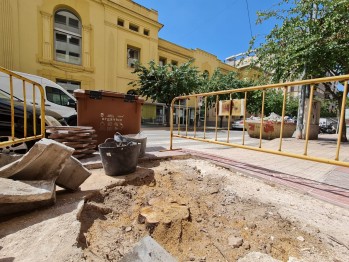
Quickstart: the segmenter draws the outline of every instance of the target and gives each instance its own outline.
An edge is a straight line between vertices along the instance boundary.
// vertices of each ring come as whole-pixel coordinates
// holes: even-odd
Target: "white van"
[[[42,85],[44,90],[45,108],[48,110],[54,111],[64,117],[69,125],[76,125],[76,117],[77,113],[75,108],[76,102],[75,97],[69,93],[63,88],[57,84],[50,80],[42,77],[21,72],[12,71],[21,76],[25,77]],[[13,77],[13,95],[22,100],[24,100],[23,91],[23,81],[17,78]],[[10,94],[10,83],[8,75],[0,72],[0,89]],[[33,104],[33,98],[32,85],[28,83],[26,85],[26,99],[28,103]],[[38,88],[36,88],[35,95],[35,102],[38,106],[40,103],[40,93]]]

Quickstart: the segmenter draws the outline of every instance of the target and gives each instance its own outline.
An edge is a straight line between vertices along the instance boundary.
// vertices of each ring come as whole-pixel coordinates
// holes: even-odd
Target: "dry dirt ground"
[[[209,162],[197,159],[158,161],[142,163],[134,175],[125,180],[118,180],[99,191],[90,192],[89,196],[76,193],[75,197],[77,201],[81,195],[85,196],[85,203],[80,211],[70,210],[80,223],[70,220],[56,232],[46,233],[54,230],[69,212],[54,217],[50,211],[50,219],[24,225],[22,220],[29,221],[25,216],[0,223],[0,259],[14,258],[6,261],[50,261],[119,261],[144,236],[150,235],[174,257],[179,261],[246,261],[259,261],[255,258],[241,259],[256,252],[268,255],[270,259],[261,261],[275,261],[271,258],[282,261],[325,261],[342,262],[349,261],[349,210],[337,207],[289,189],[219,167]],[[93,183],[102,176],[103,170],[95,170],[93,175],[87,183]],[[21,224],[20,228],[14,229],[17,223]],[[75,198],[73,193],[66,199]],[[46,248],[41,251],[42,244]],[[73,200],[67,203],[73,205]],[[35,215],[41,215],[38,210]]]

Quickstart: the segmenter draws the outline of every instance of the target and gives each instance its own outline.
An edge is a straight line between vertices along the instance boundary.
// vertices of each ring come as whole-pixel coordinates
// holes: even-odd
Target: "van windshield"
[[[71,97],[70,97],[66,94],[60,90],[54,87],[48,86],[45,87],[46,91],[47,100],[53,103],[60,105],[65,106],[69,105],[69,100],[71,100]]]

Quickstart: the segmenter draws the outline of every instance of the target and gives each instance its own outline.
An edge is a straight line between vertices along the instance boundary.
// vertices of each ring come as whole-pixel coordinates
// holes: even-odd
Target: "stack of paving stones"
[[[73,156],[78,159],[89,157],[96,151],[95,149],[97,145],[97,139],[96,141],[97,136],[96,132],[93,127],[83,126],[50,126],[45,128],[49,134],[48,138],[56,141],[75,149]]]

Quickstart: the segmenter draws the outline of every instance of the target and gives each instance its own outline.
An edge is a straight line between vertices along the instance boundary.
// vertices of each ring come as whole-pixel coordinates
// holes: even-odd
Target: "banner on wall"
[[[244,115],[244,99],[235,99],[231,100],[223,100],[219,101],[219,116],[230,116],[228,115],[235,116],[240,116]],[[230,113],[231,111],[231,115]]]

